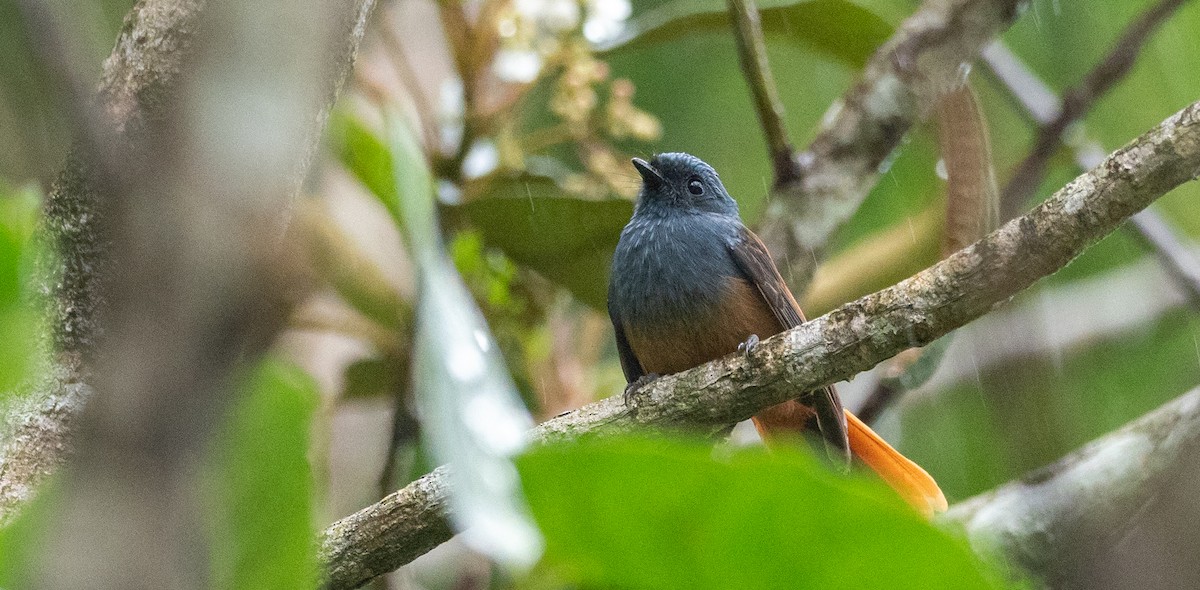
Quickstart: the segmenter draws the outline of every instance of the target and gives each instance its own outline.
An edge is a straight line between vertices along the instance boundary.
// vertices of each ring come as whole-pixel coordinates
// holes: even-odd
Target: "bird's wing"
[[[632,383],[644,375],[644,371],[640,362],[634,353],[626,337],[623,323],[618,312],[610,300],[607,307],[614,329],[617,348],[622,369],[628,383]]]
[[[767,249],[760,239],[749,230],[743,227],[736,238],[726,245],[733,260],[745,279],[756,288],[771,311],[785,330],[796,327],[805,321],[802,311],[782,278]],[[837,393],[831,385],[805,394],[800,397],[801,401],[815,410],[819,428],[827,444],[827,449],[834,460],[846,464],[850,461],[850,450],[845,413]]]

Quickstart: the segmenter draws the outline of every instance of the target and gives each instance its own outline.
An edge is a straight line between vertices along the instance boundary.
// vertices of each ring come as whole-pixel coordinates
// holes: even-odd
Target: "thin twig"
[[[1015,215],[1041,182],[1050,159],[1062,143],[1062,134],[1075,122],[1081,119],[1092,107],[1097,99],[1109,91],[1129,73],[1141,50],[1157,28],[1187,0],[1162,0],[1131,23],[1103,60],[1096,65],[1077,86],[1065,92],[1056,116],[1050,121],[1042,124],[1030,152],[1019,165],[1001,194],[1001,210],[1005,220]]]
[[[444,169],[439,171],[453,179],[461,177],[461,167],[474,140],[477,124],[478,74],[473,57],[475,53],[474,33],[461,2],[455,1],[439,2],[440,13],[444,32],[449,43],[457,72],[461,81],[463,106],[462,125],[462,132],[459,143],[450,159],[444,162]]]
[[[895,382],[880,380],[855,413],[862,422],[871,425],[882,415],[883,411],[889,407],[904,393],[905,389],[899,386]]]
[[[1035,209],[917,275],[760,343],[753,355],[733,354],[690,370],[660,378],[641,390],[636,407],[627,406],[619,394],[536,426],[530,436],[538,443],[572,440],[580,436],[628,433],[652,427],[682,429],[709,436],[770,406],[792,398],[796,390],[807,390],[852,376],[909,347],[925,345],[983,315],[1043,277],[1057,271],[1136,212],[1176,186],[1200,176],[1200,104],[1196,102],[1110,156],[1102,165],[1078,178]],[[446,476],[441,468],[373,506],[334,524],[324,532],[320,546],[329,588],[352,588],[410,561],[451,536],[445,518]]]
[[[1130,222],[1143,242],[1153,250],[1167,273],[1181,289],[1187,301],[1193,309],[1200,309],[1200,259],[1195,255],[1194,250],[1185,245],[1173,228],[1162,216],[1152,209],[1147,209],[1132,217]]]
[[[800,169],[795,160],[793,148],[789,141],[784,116],[784,108],[769,66],[759,12],[754,0],[729,0],[728,4],[742,72],[751,91],[756,112],[766,138],[775,176],[775,186],[782,186],[799,180]]]

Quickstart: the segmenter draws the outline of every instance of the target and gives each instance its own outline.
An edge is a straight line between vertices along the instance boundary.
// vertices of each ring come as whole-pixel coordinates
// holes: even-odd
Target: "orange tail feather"
[[[907,502],[927,517],[947,509],[947,502],[937,483],[924,469],[898,452],[869,427],[850,412],[846,411],[848,437],[851,450],[854,456],[876,473]],[[813,414],[812,409],[792,400],[768,409],[754,417],[753,421],[763,439],[769,442],[784,435],[802,432],[806,423]]]
[[[947,509],[947,502],[937,483],[924,469],[898,452],[864,423],[850,412],[846,411],[849,441],[853,454],[874,471],[906,501],[927,517]]]

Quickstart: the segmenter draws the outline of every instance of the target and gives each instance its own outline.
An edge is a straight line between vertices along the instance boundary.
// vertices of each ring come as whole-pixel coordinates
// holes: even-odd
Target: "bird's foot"
[[[746,359],[749,360],[752,353],[759,343],[760,340],[757,334],[751,334],[746,340],[738,345],[738,352],[743,353]]]
[[[636,407],[637,403],[637,397],[642,388],[661,377],[659,373],[644,374],[634,381],[628,384],[625,389],[623,395],[623,400],[626,407]]]

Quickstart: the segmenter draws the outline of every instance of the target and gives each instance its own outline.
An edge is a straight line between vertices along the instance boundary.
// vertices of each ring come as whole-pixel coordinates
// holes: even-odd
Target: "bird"
[[[637,390],[660,375],[681,372],[740,350],[749,355],[759,340],[802,324],[806,319],[762,241],[742,223],[737,202],[729,194],[714,168],[700,159],[687,153],[660,153],[648,161],[635,157],[631,161],[643,181],[631,219],[622,231],[612,260],[607,306],[614,329],[619,360],[626,379],[626,402],[635,403]],[[771,446],[815,429],[823,440],[828,455],[836,465],[865,464],[926,517],[946,509],[946,499],[934,479],[917,464],[902,455],[852,413],[844,409],[834,386],[825,386],[764,410],[752,418],[761,438]]]

